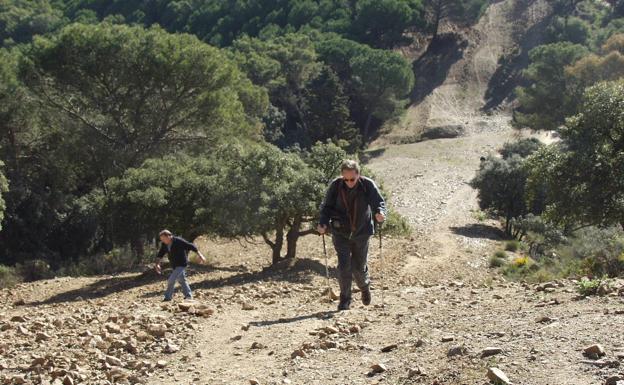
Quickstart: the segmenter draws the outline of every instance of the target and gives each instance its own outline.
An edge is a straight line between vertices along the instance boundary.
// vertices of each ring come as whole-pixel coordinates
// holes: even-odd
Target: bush
[[[519,257],[514,259],[511,263],[507,264],[503,270],[503,274],[511,278],[516,279],[521,279],[531,275],[535,273],[540,270],[540,265],[533,260],[529,257],[525,256],[526,257]]]
[[[512,241],[507,241],[505,244],[505,250],[511,252],[516,252],[518,251],[520,247],[520,243],[519,242],[515,240],[510,240]]]
[[[496,252],[490,257],[489,264],[490,268],[496,268],[504,266],[506,263],[507,258],[507,254],[504,251],[500,250]]]
[[[15,269],[15,268],[3,265],[0,265],[0,288],[6,288],[11,287],[20,282],[21,282],[21,278]]]
[[[460,125],[449,125],[445,126],[440,126],[428,128],[421,134],[421,140],[443,139],[452,138],[456,138],[462,136],[465,132],[465,128]]]
[[[16,264],[15,269],[19,275],[24,281],[28,282],[40,280],[53,278],[55,275],[49,264],[45,261],[40,259],[35,259]]]
[[[610,289],[610,281],[604,278],[599,278],[591,279],[584,277],[578,282],[577,290],[582,296],[598,295],[602,295],[607,293]]]
[[[383,226],[383,230],[384,234],[396,236],[409,236],[412,232],[411,226],[406,217],[401,215],[393,209],[388,209],[388,216]]]
[[[99,254],[81,259],[78,263],[68,264],[58,270],[58,275],[79,276],[107,275],[130,271],[138,266],[145,261],[140,261],[129,248],[117,248],[108,253]]]

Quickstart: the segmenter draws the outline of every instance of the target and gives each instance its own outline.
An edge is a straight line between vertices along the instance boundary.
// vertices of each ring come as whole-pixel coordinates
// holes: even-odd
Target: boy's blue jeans
[[[174,292],[176,280],[180,283],[185,299],[192,299],[192,294],[191,289],[187,281],[186,276],[186,267],[180,266],[175,268],[171,274],[168,279],[167,288],[165,294],[165,300],[171,300]]]

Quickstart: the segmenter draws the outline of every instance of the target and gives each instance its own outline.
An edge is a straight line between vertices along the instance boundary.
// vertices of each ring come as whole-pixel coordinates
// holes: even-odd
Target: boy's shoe
[[[164,302],[170,302],[173,300],[171,299],[165,298],[161,301]]]
[[[193,297],[191,296],[187,297],[184,297],[184,300],[193,300]]]
[[[366,306],[370,305],[371,301],[371,295],[370,286],[368,286],[361,290],[361,297],[362,303]]]

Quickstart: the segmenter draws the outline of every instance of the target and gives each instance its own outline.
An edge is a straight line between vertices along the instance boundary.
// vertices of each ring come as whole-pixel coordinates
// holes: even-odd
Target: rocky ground
[[[396,208],[410,219],[415,230],[409,239],[384,238],[383,264],[376,239],[370,244],[374,303],[367,308],[357,303],[350,312],[335,312],[337,302],[328,303],[322,243],[317,236],[303,238],[299,258],[268,270],[269,250],[265,245],[202,240],[201,247],[211,258],[211,267],[192,267],[191,280],[196,299],[192,304],[182,301],[179,292],[174,303],[161,303],[165,277],[149,272],[90,278],[63,278],[20,285],[0,292],[0,384],[320,384],[486,384],[498,381],[530,385],[621,384],[624,344],[621,331],[624,318],[624,290],[620,289],[601,297],[578,297],[575,282],[567,280],[538,285],[508,282],[487,266],[488,257],[501,241],[496,222],[479,220],[475,194],[467,184],[478,165],[479,159],[516,135],[503,128],[495,136],[474,130],[465,137],[389,147],[377,151],[369,164],[392,193]],[[329,249],[331,276],[335,276],[335,253]]]

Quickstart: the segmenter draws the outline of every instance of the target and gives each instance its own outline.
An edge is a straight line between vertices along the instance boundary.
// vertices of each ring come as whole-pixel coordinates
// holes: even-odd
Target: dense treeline
[[[33,278],[45,274],[47,263],[71,273],[71,266],[83,266],[86,272],[96,272],[103,259],[83,259],[105,253],[112,265],[122,254],[147,255],[157,230],[164,225],[191,239],[203,233],[232,237],[261,236],[271,249],[273,263],[283,256],[295,257],[297,239],[311,232],[324,187],[335,174],[339,160],[362,149],[383,125],[402,114],[415,81],[411,64],[391,49],[411,42],[411,35],[423,34],[434,40],[443,21],[467,25],[474,22],[487,4],[486,0],[278,1],[274,2],[220,1],[183,1],[13,0],[0,3],[0,114],[2,118],[0,126],[0,215],[4,216],[0,238],[0,261],[5,264],[22,263]],[[405,231],[405,225],[392,214],[390,226]],[[129,246],[131,253],[118,248]]]
[[[544,276],[537,279],[549,279],[554,274],[618,275],[624,273],[624,194],[622,172],[624,165],[624,19],[622,1],[559,1],[554,4],[554,14],[547,29],[546,43],[529,51],[530,63],[524,74],[530,85],[517,89],[518,106],[514,113],[514,123],[519,127],[527,127],[537,130],[556,130],[560,139],[548,147],[528,139],[503,148],[502,157],[491,157],[485,160],[471,185],[479,190],[480,206],[505,219],[507,235],[526,242],[536,263],[512,266],[511,272],[535,270]]]

